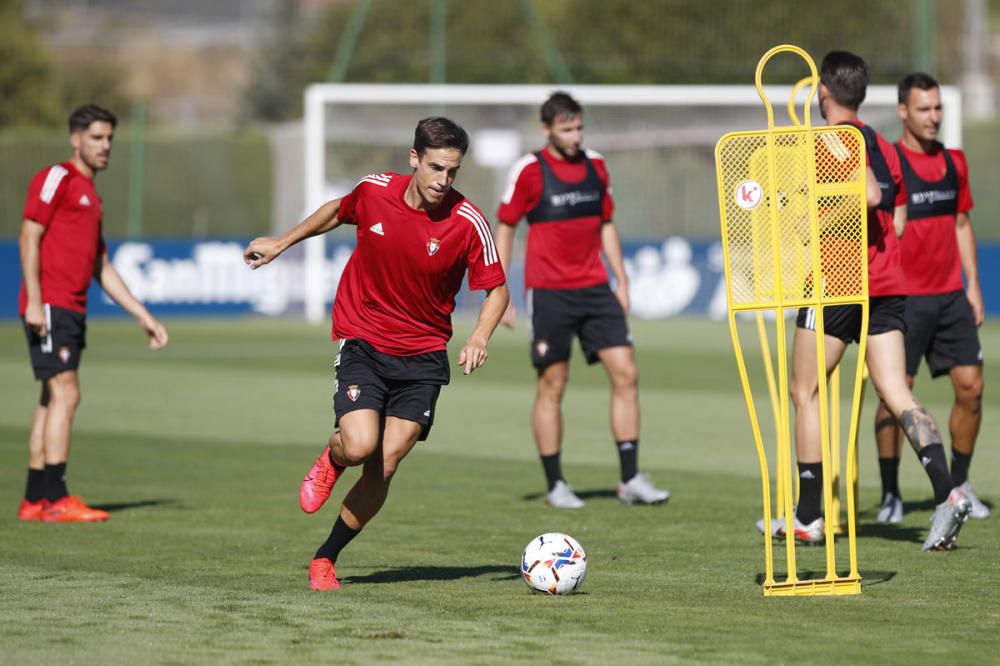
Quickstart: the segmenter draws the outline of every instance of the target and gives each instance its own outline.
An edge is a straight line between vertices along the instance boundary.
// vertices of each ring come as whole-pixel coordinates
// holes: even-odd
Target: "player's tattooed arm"
[[[918,451],[931,444],[940,444],[942,440],[937,424],[926,408],[920,406],[913,409],[904,411],[901,415],[900,420],[907,437],[914,449]]]

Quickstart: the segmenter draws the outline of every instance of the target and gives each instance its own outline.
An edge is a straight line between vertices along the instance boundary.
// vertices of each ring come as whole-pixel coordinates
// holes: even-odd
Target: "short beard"
[[[560,147],[554,144],[552,146],[555,150],[564,160],[569,161],[578,161],[582,158],[583,152],[582,148],[578,149],[574,154],[570,155]]]

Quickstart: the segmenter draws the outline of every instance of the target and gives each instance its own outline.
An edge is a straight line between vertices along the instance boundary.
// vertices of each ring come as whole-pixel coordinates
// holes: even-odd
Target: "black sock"
[[[27,482],[24,499],[33,503],[45,498],[45,478],[44,469],[38,469],[28,468]]]
[[[68,495],[66,483],[66,462],[53,465],[46,464],[44,471],[45,494],[48,501],[53,502],[58,500]]]
[[[795,515],[802,524],[807,525],[814,521],[822,515],[821,506],[822,484],[822,463],[798,463],[800,486],[799,499]]]
[[[346,525],[342,518],[338,516],[329,536],[316,552],[314,558],[326,558],[335,563],[340,552],[351,540],[359,534],[361,530],[355,530]]]
[[[900,462],[900,458],[896,457],[878,457],[882,485],[883,497],[888,494],[898,497],[901,497],[898,486],[898,471]]]
[[[935,498],[935,504],[939,504],[945,501],[954,485],[948,467],[943,445],[938,443],[928,445],[916,452],[932,484]]]
[[[626,440],[617,442],[617,448],[620,460],[621,480],[624,483],[632,479],[637,473],[638,438],[634,440]]]
[[[972,453],[966,454],[958,452],[953,446],[952,451],[953,459],[952,457],[951,475],[953,486],[959,486],[966,482],[968,478],[968,472],[972,457]]]
[[[547,482],[549,492],[553,489],[557,481],[563,480],[560,461],[560,453],[558,452],[548,456],[540,456]]]

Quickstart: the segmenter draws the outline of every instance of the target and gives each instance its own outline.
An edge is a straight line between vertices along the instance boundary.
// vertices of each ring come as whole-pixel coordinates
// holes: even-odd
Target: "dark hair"
[[[455,148],[464,156],[468,149],[469,141],[468,135],[463,128],[448,118],[442,117],[430,117],[419,121],[416,127],[414,138],[413,148],[421,157],[428,148]]]
[[[554,120],[560,117],[571,116],[578,116],[583,114],[583,108],[574,98],[564,91],[555,91],[541,107],[541,121],[547,125],[551,125]]]
[[[831,51],[824,58],[821,66],[820,81],[828,90],[836,102],[841,105],[856,111],[865,99],[870,76],[870,69],[863,59],[852,53],[845,51]]]
[[[80,107],[73,111],[68,120],[69,132],[73,133],[87,130],[92,123],[97,121],[110,123],[113,128],[117,125],[117,119],[115,115],[109,111],[103,108],[93,104],[88,104]]]
[[[938,82],[929,74],[922,72],[915,72],[908,75],[901,80],[898,85],[898,102],[901,104],[906,104],[911,90],[915,88],[926,91],[941,87]]]

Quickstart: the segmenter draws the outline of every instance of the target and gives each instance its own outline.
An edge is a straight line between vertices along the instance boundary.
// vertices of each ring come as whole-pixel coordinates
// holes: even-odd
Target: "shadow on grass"
[[[903,541],[923,544],[927,529],[922,527],[909,527],[898,524],[891,524],[872,522],[870,523],[864,523],[859,526],[859,538],[875,538],[893,541]]]
[[[358,583],[387,583],[432,580],[455,580],[492,574],[505,574],[497,580],[506,580],[519,579],[520,575],[516,566],[506,565],[483,565],[470,567],[446,567],[428,566],[406,567],[394,567],[363,576],[351,576],[344,578],[345,582]]]
[[[583,500],[600,498],[601,499],[617,498],[617,494],[616,490],[610,489],[601,489],[597,490],[573,491],[577,496]],[[528,493],[521,498],[525,501],[536,501],[544,498],[546,494],[545,492]]]
[[[96,508],[111,512],[115,512],[139,508],[162,506],[177,506],[181,504],[181,500],[174,498],[163,498],[159,499],[153,499],[130,502],[107,503],[92,505]]]
[[[894,579],[897,574],[897,571],[861,570],[862,588],[872,585],[876,585],[886,583]],[[798,579],[802,581],[817,580],[821,580],[825,578],[825,572],[810,570],[798,571]],[[784,572],[774,572],[774,578],[776,582],[781,582],[785,580],[788,575]],[[758,573],[755,578],[756,585],[763,585],[765,578],[765,573]]]

